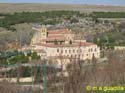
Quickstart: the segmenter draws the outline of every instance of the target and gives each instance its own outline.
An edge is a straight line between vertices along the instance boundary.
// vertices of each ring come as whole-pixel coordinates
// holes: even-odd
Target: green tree
[[[39,60],[40,58],[40,56],[36,53],[38,52],[34,52],[32,53],[31,54],[31,59],[34,60]]]

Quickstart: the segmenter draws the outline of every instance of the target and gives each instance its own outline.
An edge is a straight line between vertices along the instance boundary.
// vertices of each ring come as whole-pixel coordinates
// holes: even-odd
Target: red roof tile
[[[71,34],[71,31],[68,29],[59,29],[57,30],[50,30],[49,29],[48,34]]]
[[[96,45],[96,44],[88,42],[80,42],[78,43],[82,46],[87,46]]]
[[[54,40],[60,41],[64,41],[65,40],[64,36],[50,36],[45,39],[42,40],[45,41],[56,41]]]
[[[64,35],[56,34],[49,34],[47,38],[56,37],[64,37]]]
[[[56,45],[51,43],[52,44],[48,43],[50,44],[37,43],[36,45],[38,45],[48,47],[74,47],[87,46],[95,45],[97,44],[86,42],[79,43],[81,42],[77,43],[70,44],[66,44],[58,45],[60,44]]]

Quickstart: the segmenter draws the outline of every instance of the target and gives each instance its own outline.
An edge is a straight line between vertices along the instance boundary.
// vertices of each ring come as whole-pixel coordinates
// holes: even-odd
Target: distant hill
[[[73,4],[75,5],[71,4],[73,5],[69,4],[29,4],[31,3],[27,4],[24,3],[20,4],[22,3],[18,4],[11,4],[7,3],[9,4],[5,3],[7,4],[3,3],[0,3],[0,13],[9,13],[20,12],[24,11],[37,12],[47,11],[54,10],[71,10],[83,12],[89,12],[98,11],[109,12],[107,11],[112,12],[122,12],[124,11],[125,13],[125,6],[114,6],[98,5],[81,5],[83,4],[79,5],[77,5]]]

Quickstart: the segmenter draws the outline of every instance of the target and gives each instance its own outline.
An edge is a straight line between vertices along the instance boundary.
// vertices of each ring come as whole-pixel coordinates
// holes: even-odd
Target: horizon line
[[[88,4],[80,3],[82,4],[78,3],[74,4],[75,3],[47,3],[39,2],[41,3],[35,2],[30,2],[32,3],[28,2],[0,2],[0,4],[48,4],[55,5],[53,4],[66,5],[84,5],[93,6],[91,5],[98,6],[114,6],[125,7],[125,5],[121,5],[111,4]]]

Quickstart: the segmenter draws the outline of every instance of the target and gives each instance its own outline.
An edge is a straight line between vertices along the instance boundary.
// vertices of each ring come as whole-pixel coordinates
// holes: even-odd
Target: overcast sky
[[[125,6],[125,0],[0,0],[1,3],[58,3],[71,4],[97,4],[110,5],[120,5]]]

